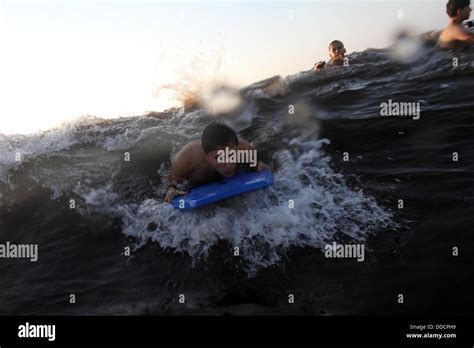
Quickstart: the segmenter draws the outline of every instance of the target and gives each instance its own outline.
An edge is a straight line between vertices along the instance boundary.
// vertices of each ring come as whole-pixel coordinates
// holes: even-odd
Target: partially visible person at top
[[[440,35],[438,43],[440,47],[447,49],[459,49],[464,47],[471,43],[474,43],[474,33],[470,31],[462,24],[465,20],[469,19],[471,10],[470,4],[470,0],[449,0],[446,6],[447,13],[450,19],[448,26],[444,29]]]
[[[322,61],[315,64],[314,69],[315,71],[319,71],[325,67],[340,66],[344,65],[345,57],[346,50],[343,43],[338,40],[333,40],[329,46],[329,50],[330,60],[326,62]]]

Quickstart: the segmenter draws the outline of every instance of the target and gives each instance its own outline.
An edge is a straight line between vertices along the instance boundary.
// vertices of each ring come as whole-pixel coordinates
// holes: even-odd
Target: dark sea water
[[[172,111],[154,115],[106,120],[88,116],[50,131],[26,136],[0,135],[0,242],[39,244],[39,260],[0,259],[0,315],[41,314],[317,314],[326,315],[355,314],[471,314],[473,310],[474,202],[474,49],[458,53],[459,65],[453,68],[453,53],[440,51],[428,39],[416,60],[403,63],[389,48],[350,54],[350,66],[329,68],[318,73],[304,72],[251,87],[241,90],[242,107],[226,115],[210,115],[198,107],[182,114]],[[258,148],[261,160],[278,162],[274,185],[268,189],[251,193],[190,213],[179,212],[162,202],[162,179],[170,170],[170,157],[188,142],[199,137],[205,126],[217,118],[227,123]],[[365,261],[324,258],[324,246],[335,241],[339,243],[362,243],[365,247]],[[420,119],[404,116],[380,116],[380,104],[389,101],[421,103]],[[69,304],[69,294],[76,294],[76,304]],[[179,304],[178,295],[185,294],[186,304]],[[295,295],[295,304],[288,304],[288,294]],[[125,247],[131,247],[131,257],[124,256]],[[452,256],[453,247],[459,247],[459,257]],[[404,304],[397,303],[398,294],[404,294]],[[295,201],[295,209],[288,209],[288,200]],[[240,257],[233,256],[234,247],[239,247]],[[75,200],[76,208],[70,210],[70,200]],[[15,161],[16,152],[21,153],[21,161]],[[130,154],[130,161],[124,161],[125,152]],[[458,161],[453,161],[453,152],[458,153]],[[397,207],[402,198],[403,210]]]

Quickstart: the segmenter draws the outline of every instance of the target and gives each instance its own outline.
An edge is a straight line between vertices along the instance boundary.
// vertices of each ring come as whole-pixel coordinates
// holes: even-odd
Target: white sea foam
[[[145,140],[156,135],[160,131],[156,126],[160,120],[143,117],[134,119],[130,118],[125,126],[110,126],[104,125],[105,120],[95,116],[85,115],[65,123],[60,126],[44,132],[39,132],[27,135],[18,134],[14,135],[4,135],[0,133],[0,181],[8,182],[8,172],[25,162],[41,156],[49,156],[78,144],[92,144],[107,151],[120,151],[129,149],[134,146],[137,142]]]
[[[75,134],[76,127],[80,124],[86,122],[87,116],[79,119],[74,123],[68,123],[64,124],[60,127],[44,132],[39,132],[28,135],[12,135],[6,136],[0,133],[0,180],[4,182],[7,178],[7,172],[12,169],[19,166],[25,161],[31,158],[43,155],[47,155],[68,148],[76,143]]]
[[[364,241],[370,232],[390,225],[392,215],[377,204],[376,200],[360,191],[351,190],[347,185],[342,175],[335,173],[330,167],[327,158],[321,155],[318,149],[326,141],[314,141],[304,144],[308,150],[301,154],[295,155],[289,150],[279,151],[278,158],[283,167],[276,173],[274,185],[268,189],[247,194],[214,206],[191,212],[182,212],[158,200],[149,199],[137,205],[124,205],[117,207],[116,212],[121,215],[124,222],[124,234],[135,237],[142,243],[149,241],[157,242],[164,248],[187,253],[195,260],[206,257],[213,246],[221,240],[229,242],[232,248],[238,247],[250,274],[254,274],[261,268],[277,264],[288,249],[293,246],[305,246],[321,249],[325,243],[333,241],[336,233],[343,233],[358,242]],[[289,209],[289,200],[294,200],[294,209]],[[151,223],[155,223],[152,229],[146,227]],[[231,248],[228,257],[232,257]]]

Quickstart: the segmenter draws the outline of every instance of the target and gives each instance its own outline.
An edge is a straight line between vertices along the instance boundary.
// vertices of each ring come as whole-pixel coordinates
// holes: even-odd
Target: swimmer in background
[[[448,26],[444,29],[440,35],[438,44],[441,48],[450,49],[460,49],[465,47],[469,44],[474,42],[474,33],[470,31],[462,24],[465,20],[469,19],[471,10],[470,4],[470,0],[449,0],[446,6],[446,10],[449,17],[450,18]]]
[[[257,82],[243,89],[244,93],[254,90],[260,90],[270,97],[279,97],[285,95],[287,91],[287,87],[291,80],[300,75],[302,73],[284,78],[279,75]],[[343,66],[348,59],[345,56],[346,50],[343,43],[338,40],[333,40],[329,46],[329,50],[330,60],[327,62],[322,61],[315,64],[313,68],[306,72],[321,71],[324,67],[339,66]]]
[[[345,56],[346,50],[343,43],[339,40],[335,40],[330,43],[329,47],[329,51],[330,59],[328,62],[321,61],[321,62],[315,64],[313,70],[318,71],[326,67],[339,66],[343,66],[345,61]]]

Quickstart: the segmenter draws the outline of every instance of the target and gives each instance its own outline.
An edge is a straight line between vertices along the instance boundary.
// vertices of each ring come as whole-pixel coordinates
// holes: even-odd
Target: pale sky
[[[416,33],[441,29],[447,22],[445,11],[445,0],[381,1],[340,1],[328,0],[297,2],[273,1],[123,1],[104,0],[46,1],[0,1],[0,133],[24,133],[47,129],[84,114],[89,114],[107,118],[129,115],[139,115],[152,110],[159,111],[176,103],[171,92],[166,94],[160,85],[177,83],[179,89],[191,84],[199,87],[217,80],[238,87],[275,75],[287,75],[311,68],[316,61],[327,59],[327,44],[334,39],[344,41],[348,52],[361,51],[369,47],[381,48],[390,45],[397,30],[405,27]]]

